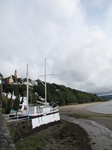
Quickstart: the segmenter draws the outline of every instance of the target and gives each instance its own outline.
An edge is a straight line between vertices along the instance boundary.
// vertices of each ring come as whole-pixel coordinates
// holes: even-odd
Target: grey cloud
[[[31,78],[36,79],[39,75],[44,73],[44,58],[47,57],[47,73],[52,73],[55,75],[51,77],[47,77],[47,82],[55,82],[59,84],[63,84],[70,87],[77,89],[82,90],[89,92],[98,93],[111,91],[112,86],[111,77],[111,64],[112,60],[111,47],[112,49],[110,29],[108,26],[111,26],[110,16],[111,12],[111,5],[105,5],[105,8],[103,14],[98,14],[98,15],[103,17],[105,11],[105,23],[102,19],[103,25],[100,24],[100,19],[97,24],[89,20],[89,10],[84,8],[90,5],[93,10],[96,6],[99,7],[99,2],[95,1],[94,8],[92,5],[93,1],[88,3],[83,1],[63,0],[58,0],[50,1],[52,0],[43,1],[36,0],[32,1],[31,0],[25,1],[19,0],[17,1],[11,0],[10,3],[6,0],[6,1],[0,3],[0,9],[2,13],[0,15],[0,50],[1,54],[0,57],[0,62],[1,66],[0,71],[6,77],[13,73],[15,69],[17,69],[19,77],[26,76],[26,68],[27,62],[29,65],[29,73]],[[102,5],[104,6],[104,1],[103,0]],[[92,18],[96,14],[92,14]],[[109,3],[111,4],[111,0]]]

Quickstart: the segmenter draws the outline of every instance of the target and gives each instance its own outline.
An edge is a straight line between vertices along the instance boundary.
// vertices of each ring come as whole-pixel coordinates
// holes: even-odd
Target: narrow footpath
[[[15,146],[12,140],[9,132],[6,124],[2,116],[2,112],[0,107],[0,150],[16,150],[15,147]]]

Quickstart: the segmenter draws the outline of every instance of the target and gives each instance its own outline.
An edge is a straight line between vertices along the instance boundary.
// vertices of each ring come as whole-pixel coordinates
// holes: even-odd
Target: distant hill
[[[109,99],[112,99],[112,94],[108,94],[110,95],[104,95],[98,97]]]

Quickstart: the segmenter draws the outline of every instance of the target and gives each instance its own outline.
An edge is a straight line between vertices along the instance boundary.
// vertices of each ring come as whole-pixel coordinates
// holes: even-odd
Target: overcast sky
[[[26,77],[27,63],[29,67],[29,77],[34,80],[38,78],[38,76],[44,74],[44,60],[46,57],[47,74],[55,74],[52,76],[48,76],[46,81],[53,83],[62,84],[69,87],[80,90],[88,92],[97,93],[108,93],[112,92],[112,0],[0,0],[0,71],[4,77],[7,77],[14,73],[16,69],[19,77]]]

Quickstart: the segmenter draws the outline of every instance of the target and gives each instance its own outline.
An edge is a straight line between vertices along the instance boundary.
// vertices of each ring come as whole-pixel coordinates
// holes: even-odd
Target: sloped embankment
[[[60,150],[71,150],[69,149],[78,150],[91,150],[90,141],[90,140],[85,130],[80,127],[80,126],[73,123],[67,122],[62,120],[59,122],[55,123],[40,127],[32,130],[31,125],[31,123],[26,121],[24,122],[22,122],[10,124],[10,126],[13,131],[13,136],[14,142],[16,146],[16,149],[19,150],[19,149],[23,150],[27,149],[28,150]]]

